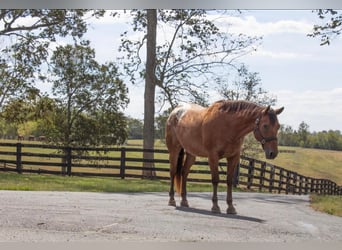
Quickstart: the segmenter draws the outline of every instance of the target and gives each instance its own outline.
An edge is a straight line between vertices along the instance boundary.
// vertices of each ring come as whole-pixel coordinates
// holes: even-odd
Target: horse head
[[[262,110],[260,116],[256,119],[255,123],[254,136],[261,144],[264,151],[267,159],[273,159],[277,156],[278,152],[277,134],[280,126],[277,117],[284,109],[284,107],[277,109],[273,110],[268,106]]]

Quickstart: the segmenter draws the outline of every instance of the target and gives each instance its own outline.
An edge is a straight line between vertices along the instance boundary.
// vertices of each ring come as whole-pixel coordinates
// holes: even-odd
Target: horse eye
[[[267,130],[269,127],[267,124],[264,124],[263,127],[263,129]]]

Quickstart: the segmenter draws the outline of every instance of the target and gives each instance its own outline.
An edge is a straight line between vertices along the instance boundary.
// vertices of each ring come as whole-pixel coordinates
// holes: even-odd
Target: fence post
[[[287,195],[289,193],[290,187],[290,172],[288,171],[286,171],[286,191],[285,191]]]
[[[121,151],[120,166],[120,175],[121,179],[124,179],[125,177],[125,163],[126,155],[126,151],[124,147],[121,147]]]
[[[304,177],[301,175],[299,175],[299,195],[303,194],[302,193],[303,187],[303,181]]]
[[[308,189],[309,191],[308,184],[309,186],[310,177],[304,177],[305,183],[304,190],[304,194],[308,194]]]
[[[249,159],[248,173],[247,182],[247,189],[250,189],[253,183],[254,170],[255,160],[253,159]]]
[[[22,157],[21,159],[22,153],[22,145],[21,143],[17,143],[16,146],[16,169],[19,174],[23,173],[22,172]]]
[[[272,164],[270,171],[270,175],[269,188],[269,192],[272,193],[273,191],[274,185],[274,181],[275,169],[273,165]]]
[[[264,178],[265,174],[266,162],[262,162],[261,165],[260,179],[259,186],[259,192],[261,192],[264,185]]]
[[[322,179],[317,179],[316,188],[317,186],[317,192],[318,194],[322,194]]]
[[[283,168],[280,168],[279,175],[278,191],[279,195],[283,189]]]
[[[334,181],[332,184],[332,193],[330,194],[335,195],[336,195],[337,188],[336,190],[337,185]]]
[[[295,194],[297,193],[297,172],[294,172],[293,175],[293,188],[292,193]]]
[[[67,175],[70,176],[71,176],[72,170],[71,171],[72,165],[72,149],[69,145],[66,149],[66,157],[67,171]]]

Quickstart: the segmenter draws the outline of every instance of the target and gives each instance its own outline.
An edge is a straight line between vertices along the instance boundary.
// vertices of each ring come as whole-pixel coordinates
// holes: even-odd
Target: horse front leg
[[[211,211],[214,213],[221,213],[220,208],[218,205],[218,201],[217,190],[219,181],[218,162],[218,157],[209,157],[209,159],[208,159],[211,172],[212,181],[213,189],[212,201],[213,205]]]
[[[227,201],[226,199],[228,207],[227,210],[227,214],[237,214],[236,210],[233,205],[232,191],[233,183],[234,171],[237,166],[237,165],[239,162],[240,157],[238,154],[237,156],[229,158],[227,158]]]

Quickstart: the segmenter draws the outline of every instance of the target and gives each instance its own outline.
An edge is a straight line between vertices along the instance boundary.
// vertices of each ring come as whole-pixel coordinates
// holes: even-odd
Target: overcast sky
[[[252,11],[248,10],[237,16],[224,18],[220,18],[218,25],[230,32],[250,35],[263,36],[262,43],[255,53],[243,57],[240,61],[246,63],[251,71],[258,72],[264,89],[277,97],[277,107],[284,106],[285,110],[279,118],[281,124],[291,125],[295,130],[302,121],[307,123],[311,132],[332,129],[342,131],[342,35],[333,40],[330,46],[320,46],[319,38],[311,38],[306,35],[312,31],[313,25],[322,22],[311,10],[293,10],[289,11],[279,10]],[[91,45],[95,48],[98,60],[103,62],[115,59],[121,32],[129,29],[128,19],[123,16],[120,20],[109,17],[92,22],[86,37],[91,41]],[[128,85],[129,91],[130,103],[125,113],[136,118],[143,118],[143,86],[136,86]],[[164,35],[160,31],[157,35]]]

